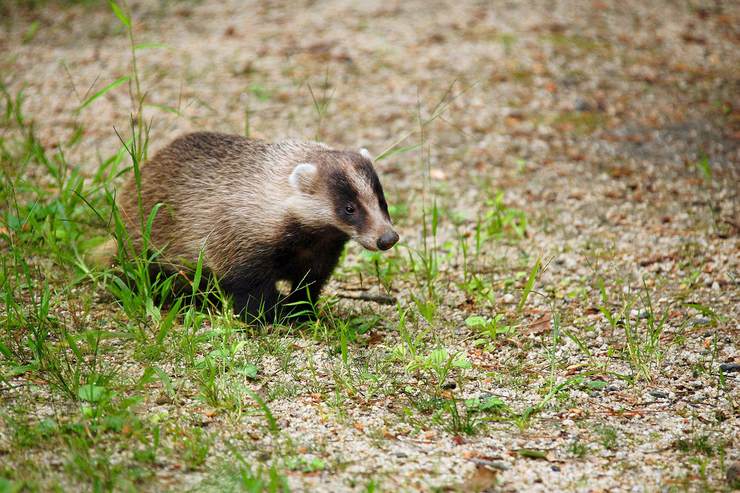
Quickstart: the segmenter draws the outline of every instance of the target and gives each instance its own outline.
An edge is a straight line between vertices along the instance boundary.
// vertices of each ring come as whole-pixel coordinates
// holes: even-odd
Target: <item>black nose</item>
[[[377,247],[382,250],[387,250],[393,246],[399,239],[398,235],[395,231],[391,230],[382,235],[376,242]]]

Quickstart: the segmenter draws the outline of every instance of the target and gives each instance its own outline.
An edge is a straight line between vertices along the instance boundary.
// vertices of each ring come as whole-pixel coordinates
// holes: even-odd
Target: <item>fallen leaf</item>
[[[534,449],[520,449],[516,451],[520,456],[528,458],[537,459],[549,460],[548,456],[546,451]]]
[[[431,179],[432,178],[436,180],[445,180],[448,178],[447,177],[444,171],[439,169],[432,169],[430,172]]]
[[[491,489],[496,486],[497,482],[498,471],[484,464],[476,464],[476,468],[470,476],[465,481],[461,488],[462,491],[482,491]]]

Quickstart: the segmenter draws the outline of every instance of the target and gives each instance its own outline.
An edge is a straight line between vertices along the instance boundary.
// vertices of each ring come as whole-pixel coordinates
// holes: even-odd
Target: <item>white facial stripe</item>
[[[354,172],[354,173],[349,174],[349,179],[351,183],[357,192],[359,196],[361,202],[366,203],[369,198],[375,196],[375,195],[370,184],[361,173]]]
[[[334,212],[330,206],[325,205],[323,200],[319,196],[297,195],[293,195],[287,199],[282,207],[286,207],[293,215],[299,219],[302,224],[311,225],[320,227],[329,224],[334,224],[337,222],[334,216]]]
[[[359,154],[366,159],[370,161],[372,161],[372,157],[368,150],[366,148],[362,148],[359,150]]]

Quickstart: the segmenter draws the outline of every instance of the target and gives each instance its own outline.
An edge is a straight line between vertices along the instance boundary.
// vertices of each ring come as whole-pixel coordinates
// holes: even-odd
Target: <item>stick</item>
[[[382,294],[378,295],[374,295],[365,293],[361,293],[357,295],[342,294],[340,293],[335,295],[340,298],[374,302],[379,304],[388,305],[392,305],[396,304],[396,298],[392,296]]]

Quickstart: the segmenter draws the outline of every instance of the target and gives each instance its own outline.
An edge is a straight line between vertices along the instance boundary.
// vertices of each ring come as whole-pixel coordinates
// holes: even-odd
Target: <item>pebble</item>
[[[669,395],[667,392],[659,390],[651,390],[653,391],[649,391],[649,395],[657,399],[665,399],[669,397]]]
[[[486,467],[490,469],[494,469],[498,471],[505,471],[512,468],[511,466],[505,462],[501,460],[493,460],[477,459],[473,459],[473,463],[478,467]]]
[[[487,468],[503,471],[510,469],[511,466],[506,462],[502,461],[492,461],[477,459],[473,461],[477,466],[482,467],[489,467]]]
[[[731,488],[735,489],[740,487],[740,461],[736,460],[729,466],[726,472],[726,477],[727,481]]]
[[[579,97],[575,100],[574,107],[575,110],[580,112],[584,112],[591,111],[592,107],[590,103],[584,99]]]
[[[720,370],[726,373],[736,372],[740,372],[740,364],[736,363],[724,363],[719,366]]]
[[[699,317],[695,319],[690,321],[688,325],[693,326],[706,325],[708,324],[712,321],[708,318],[706,317]]]
[[[503,302],[507,304],[510,304],[514,302],[514,296],[512,293],[508,293],[503,296]]]
[[[646,310],[638,310],[634,309],[630,311],[630,316],[635,319],[647,319],[649,316],[649,312]]]

